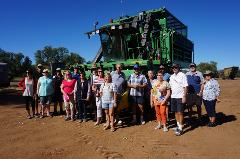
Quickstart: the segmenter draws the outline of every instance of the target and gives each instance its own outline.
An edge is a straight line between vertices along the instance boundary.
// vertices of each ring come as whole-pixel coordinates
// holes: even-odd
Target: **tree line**
[[[82,64],[86,62],[84,58],[79,55],[79,54],[74,52],[70,52],[67,48],[63,47],[59,47],[55,48],[51,46],[45,46],[44,48],[35,52],[34,55],[36,65],[41,63],[45,68],[49,68],[50,70],[51,65],[55,63],[62,63],[66,66],[64,67],[68,67],[71,65],[78,63],[78,64]],[[34,69],[35,65],[33,65],[31,59],[27,56],[26,56],[21,52],[12,52],[6,51],[0,48],[0,62],[5,63],[7,63],[9,68],[9,78],[12,79],[12,78],[17,76],[18,77],[24,75],[25,71],[28,69]]]

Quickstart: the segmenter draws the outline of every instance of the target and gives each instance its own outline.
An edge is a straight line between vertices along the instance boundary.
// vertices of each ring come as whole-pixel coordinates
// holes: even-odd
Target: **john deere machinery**
[[[90,39],[90,37],[97,34],[100,36],[101,46],[96,56],[91,63],[96,63],[98,66],[100,65],[107,70],[113,70],[116,63],[121,63],[126,74],[131,73],[132,67],[135,63],[139,63],[143,72],[147,71],[149,69],[157,70],[159,64],[163,64],[167,67],[172,65],[172,63],[176,63],[180,64],[182,68],[188,67],[189,63],[193,62],[194,56],[194,47],[193,42],[188,39],[188,27],[179,20],[166,9],[163,8],[140,12],[134,16],[127,16],[114,20],[110,20],[109,24],[104,25],[97,29],[97,27],[92,31],[86,33]],[[85,65],[86,70],[90,69],[92,64]]]

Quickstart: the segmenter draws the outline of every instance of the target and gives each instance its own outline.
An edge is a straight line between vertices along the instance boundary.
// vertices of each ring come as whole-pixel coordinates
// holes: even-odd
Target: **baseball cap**
[[[135,64],[133,67],[133,69],[139,69],[140,68],[138,64]]]
[[[196,64],[195,63],[191,63],[190,62],[189,67],[196,67]]]
[[[61,71],[61,68],[57,68],[56,71]]]
[[[42,64],[38,64],[37,67],[42,67],[43,65]]]
[[[172,65],[172,68],[180,68],[180,65],[175,63],[175,64]]]

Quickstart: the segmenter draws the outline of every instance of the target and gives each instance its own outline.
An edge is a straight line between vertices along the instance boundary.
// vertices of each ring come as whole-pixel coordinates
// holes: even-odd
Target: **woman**
[[[106,117],[106,123],[104,128],[105,130],[110,128],[110,124],[111,126],[111,131],[113,132],[115,131],[114,124],[114,106],[116,106],[117,93],[117,89],[115,84],[112,83],[112,78],[110,73],[107,73],[106,77],[105,75],[105,83],[102,84],[100,88],[100,94],[102,102],[102,107],[105,111]]]
[[[69,120],[71,115],[71,120],[74,121],[74,89],[76,81],[75,79],[72,79],[72,75],[71,75],[70,71],[66,71],[65,75],[65,79],[63,81],[61,85],[61,91],[63,94],[64,103],[66,112],[65,121]]]
[[[26,77],[25,77],[20,81],[18,85],[23,91],[23,95],[25,99],[27,114],[27,118],[30,119],[33,117],[34,117],[35,113],[35,103],[34,99],[36,96],[36,88],[37,82],[33,77],[33,73],[31,71],[27,70],[26,73]],[[29,106],[31,105],[32,107],[32,117],[30,114],[30,110]]]
[[[154,128],[156,129],[160,129],[161,127],[162,124],[163,126],[163,131],[166,132],[168,131],[168,129],[166,125],[167,117],[166,111],[167,103],[168,100],[170,96],[170,86],[168,82],[163,80],[163,73],[160,71],[158,71],[157,78],[155,82],[153,84],[153,88],[151,92],[151,96],[152,106],[156,107],[155,108],[158,125]]]
[[[220,92],[220,88],[218,83],[217,80],[213,79],[212,76],[212,72],[210,71],[206,71],[204,74],[205,81],[204,82],[202,86],[201,92],[203,93],[203,102],[205,106],[206,110],[210,120],[208,124],[208,127],[215,127],[216,125],[216,109],[215,111],[216,102],[220,102],[219,97]]]
[[[81,72],[80,75],[80,79],[76,82],[74,90],[74,99],[78,104],[77,108],[78,110],[78,114],[77,119],[78,117],[80,124],[82,121],[85,122],[87,121],[86,114],[87,114],[86,109],[86,105],[90,98],[91,93],[90,84],[86,78],[85,76],[85,72]]]
[[[50,78],[48,69],[44,69],[43,72],[43,76],[39,78],[37,86],[37,91],[38,95],[40,98],[41,109],[41,114],[40,118],[44,118],[44,112],[47,112],[47,116],[51,117],[50,112],[50,105],[52,96],[54,91],[53,86],[53,81],[51,77]]]
[[[92,89],[95,94],[96,98],[97,115],[97,120],[95,124],[93,125],[99,125],[101,121],[102,115],[102,104],[99,89],[100,91],[100,87],[104,82],[104,73],[102,69],[100,67],[98,70],[98,74],[97,78],[93,81],[93,84]]]
[[[61,87],[60,89],[63,79],[64,79],[60,68],[57,68],[56,70],[56,74],[53,78],[54,84],[54,94],[53,98],[54,104],[54,115],[58,115],[57,111],[57,107],[59,104],[60,109],[60,113],[62,116],[63,112],[63,95],[61,91]]]

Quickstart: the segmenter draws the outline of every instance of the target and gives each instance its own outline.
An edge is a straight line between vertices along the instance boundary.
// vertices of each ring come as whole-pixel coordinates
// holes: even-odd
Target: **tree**
[[[22,65],[22,69],[25,71],[29,69],[32,69],[32,62],[28,56],[26,56],[23,61]]]
[[[62,47],[54,48],[50,46],[45,46],[43,50],[37,50],[35,53],[35,60],[37,64],[40,63],[44,65],[45,67],[49,67],[51,68],[53,63],[62,63],[68,66],[75,64],[83,64],[85,61],[85,59],[78,54],[73,52],[69,53],[69,50],[66,48]]]
[[[76,53],[71,52],[73,53],[70,53],[70,54],[67,59],[67,63],[66,63],[68,66],[76,64],[83,64],[85,61],[85,59],[78,54]]]
[[[217,66],[217,62],[211,61],[209,63],[207,62],[202,62],[197,66],[198,70],[204,73],[205,72],[208,70],[212,71],[213,72],[213,76],[216,77],[218,76]]]

